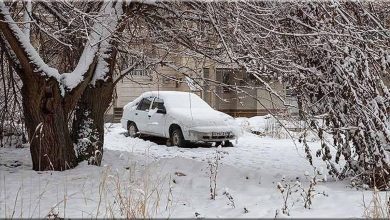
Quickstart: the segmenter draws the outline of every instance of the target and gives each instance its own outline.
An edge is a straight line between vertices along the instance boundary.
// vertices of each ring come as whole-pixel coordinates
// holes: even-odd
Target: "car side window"
[[[157,108],[159,110],[166,110],[164,105],[164,101],[163,100],[159,98],[155,98],[155,99],[152,105],[152,109],[156,109]]]
[[[137,107],[137,110],[146,111],[148,111],[152,100],[152,98],[143,98]]]

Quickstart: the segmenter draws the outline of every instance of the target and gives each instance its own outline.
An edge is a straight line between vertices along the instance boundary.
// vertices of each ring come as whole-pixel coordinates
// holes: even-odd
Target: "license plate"
[[[229,136],[230,132],[212,132],[212,136]]]

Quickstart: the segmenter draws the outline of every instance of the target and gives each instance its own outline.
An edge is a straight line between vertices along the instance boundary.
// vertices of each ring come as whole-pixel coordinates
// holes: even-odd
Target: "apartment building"
[[[264,115],[270,112],[279,112],[294,111],[294,109],[287,109],[276,95],[272,95],[257,80],[235,65],[220,64],[213,62],[199,62],[187,57],[173,57],[172,60],[176,68],[172,68],[172,65],[159,65],[153,69],[149,69],[141,64],[132,71],[117,84],[112,106],[107,114],[110,119],[116,122],[120,120],[124,105],[130,102],[146,91],[183,91],[195,93],[205,100],[209,105],[215,109],[226,113],[234,117],[250,117],[258,115]],[[286,86],[276,81],[269,80],[268,82],[272,88],[291,104],[296,105],[295,98],[286,90]],[[130,59],[125,62],[122,69],[132,65],[133,61]]]

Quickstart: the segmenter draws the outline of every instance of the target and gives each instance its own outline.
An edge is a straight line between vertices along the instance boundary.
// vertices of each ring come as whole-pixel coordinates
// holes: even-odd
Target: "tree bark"
[[[33,169],[38,171],[47,170],[53,170],[60,171],[72,168],[77,165],[76,157],[68,128],[67,115],[62,102],[63,101],[57,81],[53,79],[48,80],[41,77],[34,77],[34,80],[29,81],[28,85],[24,84],[22,88],[23,105],[25,118],[25,122],[29,137],[31,154],[33,163]]]
[[[77,153],[78,161],[88,161],[88,164],[96,165],[100,166],[103,155],[104,133],[104,115],[112,100],[112,96],[114,87],[112,80],[105,81],[107,82],[99,81],[95,84],[96,85],[87,87],[78,103],[74,117],[72,134]]]

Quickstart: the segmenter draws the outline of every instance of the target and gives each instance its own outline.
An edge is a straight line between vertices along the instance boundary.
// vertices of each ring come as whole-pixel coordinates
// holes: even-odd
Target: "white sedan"
[[[235,139],[239,130],[236,121],[230,116],[224,113],[215,110],[199,97],[195,94],[186,92],[166,91],[153,91],[144,93],[133,101],[129,103],[124,107],[123,114],[121,121],[123,128],[127,129],[129,136],[136,137],[143,134],[167,138],[169,138],[171,145],[182,147],[188,142],[214,142],[218,145],[227,146],[233,146],[229,140]]]

